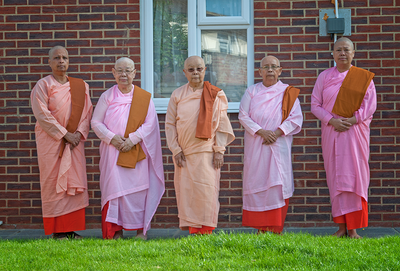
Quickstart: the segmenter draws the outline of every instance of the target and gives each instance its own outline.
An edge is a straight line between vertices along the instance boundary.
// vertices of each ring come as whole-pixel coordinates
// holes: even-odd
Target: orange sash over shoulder
[[[134,89],[129,115],[126,130],[124,136],[126,138],[128,138],[130,133],[135,132],[144,122],[147,115],[149,105],[151,98],[151,94],[144,90],[139,87],[135,86]],[[140,144],[136,144],[130,151],[124,153],[120,152],[117,162],[117,165],[124,167],[131,168],[135,168],[136,163],[146,158],[146,156]]]
[[[288,86],[285,91],[282,102],[282,122],[287,119],[296,100],[300,92],[300,90],[291,86]]]
[[[332,112],[338,115],[343,117],[348,118],[352,117],[355,111],[359,109],[363,100],[367,89],[369,85],[375,74],[366,70],[352,66],[343,81],[335,102]]]
[[[68,77],[70,83],[71,101],[72,106],[71,110],[71,114],[66,127],[67,131],[71,133],[74,133],[78,127],[84,107],[85,103],[85,84],[83,80],[78,78]],[[64,138],[63,140],[59,155],[59,157],[62,157],[66,142],[67,142]]]
[[[200,110],[196,129],[196,133],[195,137],[206,140],[211,138],[212,119],[213,111],[213,107],[216,97],[218,93],[221,89],[217,87],[212,85],[207,81],[204,82],[203,91],[200,103]]]

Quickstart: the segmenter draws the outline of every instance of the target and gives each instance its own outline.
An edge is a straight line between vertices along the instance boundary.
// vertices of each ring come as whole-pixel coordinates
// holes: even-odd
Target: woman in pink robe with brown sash
[[[67,237],[80,238],[74,231],[85,230],[85,207],[89,204],[87,187],[86,164],[84,149],[84,140],[88,137],[89,127],[92,111],[92,105],[90,99],[88,85],[80,79],[74,79],[78,84],[78,94],[81,98],[77,100],[81,111],[80,115],[75,114],[77,110],[72,102],[75,96],[70,95],[77,89],[71,89],[73,78],[65,76],[68,68],[68,52],[62,46],[56,46],[49,51],[49,63],[54,73],[38,81],[32,91],[31,96],[32,109],[37,121],[35,130],[40,176],[43,220],[45,234],[52,234],[55,239],[66,239]],[[71,121],[75,122],[74,130],[68,131]]]
[[[149,93],[131,84],[136,72],[133,61],[128,58],[119,58],[116,63],[113,74],[118,84],[113,86],[102,94],[95,108],[92,121],[92,127],[98,137],[102,140],[100,146],[100,180],[102,215],[102,225],[103,239],[117,239],[123,236],[123,230],[137,230],[137,238],[147,239],[146,233],[150,228],[152,219],[164,192],[164,179],[160,135],[157,114]],[[130,132],[126,133],[131,121],[139,115],[143,117],[141,124]],[[143,150],[144,159],[137,159],[138,155],[132,155],[126,154],[137,148]],[[135,104],[135,99],[143,98],[147,103]],[[121,156],[127,155],[125,161],[121,164]]]
[[[326,70],[319,75],[313,90],[311,102],[311,111],[321,122],[322,149],[327,180],[332,206],[332,214],[334,222],[339,224],[339,230],[334,234],[339,237],[346,236],[353,238],[362,238],[357,234],[356,229],[368,226],[368,189],[370,178],[369,163],[369,154],[370,124],[377,105],[375,85],[372,80],[373,74],[367,71],[352,66],[351,63],[354,56],[354,45],[348,38],[341,38],[335,43],[333,55],[337,66]]]

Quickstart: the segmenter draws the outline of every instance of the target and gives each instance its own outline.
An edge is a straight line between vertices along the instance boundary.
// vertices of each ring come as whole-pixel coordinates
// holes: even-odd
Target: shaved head
[[[53,47],[49,50],[49,58],[51,59],[53,55],[54,51],[55,51],[59,49],[65,50],[65,53],[66,51],[68,56],[68,52],[65,48],[65,47],[58,45]]]
[[[349,43],[347,44],[351,45],[352,50],[354,50],[354,45],[352,41],[348,38],[344,37],[342,37],[338,39],[334,44],[334,49],[336,45],[336,44],[342,42]]]
[[[184,69],[188,69],[187,68],[188,63],[194,62],[201,61],[202,65],[205,66],[204,60],[201,57],[197,56],[191,56],[187,58],[184,63]]]
[[[123,62],[128,63],[128,65],[132,67],[134,70],[135,66],[134,61],[127,57],[122,57],[118,59],[115,63],[115,68],[117,68],[118,64],[122,63]]]
[[[261,69],[264,65],[262,64],[267,62],[268,62],[268,61],[273,59],[276,60],[277,65],[280,66],[280,62],[279,59],[274,56],[270,55],[265,57],[260,61],[260,67]]]

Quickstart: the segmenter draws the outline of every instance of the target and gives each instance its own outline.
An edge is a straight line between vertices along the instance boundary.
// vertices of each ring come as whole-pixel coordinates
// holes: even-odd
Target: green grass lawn
[[[253,234],[230,234],[221,233],[208,236],[191,236],[179,239],[162,239],[145,241],[132,239],[112,240],[91,239],[58,241],[50,239],[30,240],[0,240],[0,270],[266,270],[400,270],[400,236],[390,236],[376,239],[366,238],[359,240],[326,236],[314,236],[307,234],[300,234],[288,233],[281,236],[270,234],[257,235]]]

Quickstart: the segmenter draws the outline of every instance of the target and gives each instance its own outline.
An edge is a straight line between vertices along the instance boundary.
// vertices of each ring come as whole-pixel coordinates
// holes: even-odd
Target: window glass
[[[187,0],[153,0],[153,54],[154,72],[153,76],[154,80],[154,98],[169,98],[174,89],[188,82],[182,71],[184,65],[184,61],[188,56],[188,34],[187,5]]]
[[[226,29],[222,30],[201,30],[201,54],[205,62],[207,68],[205,77],[205,81],[210,81],[210,83],[224,90],[228,98],[228,102],[240,102],[242,96],[247,87],[247,29]]]
[[[227,16],[242,16],[242,5],[241,0],[206,0],[206,17]]]

